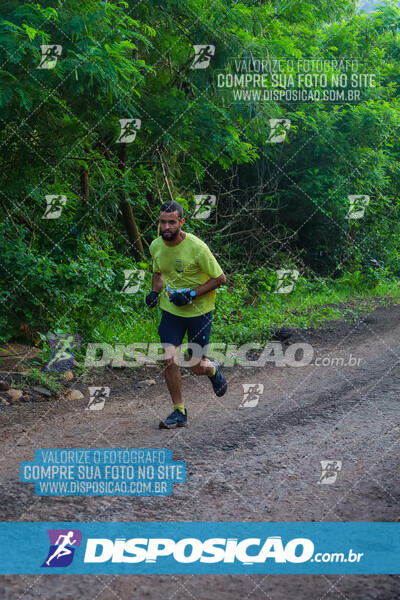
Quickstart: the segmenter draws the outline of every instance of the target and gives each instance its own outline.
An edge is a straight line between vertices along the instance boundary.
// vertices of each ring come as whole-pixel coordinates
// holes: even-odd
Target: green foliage
[[[63,389],[63,382],[60,374],[56,373],[47,373],[42,371],[38,368],[33,368],[29,369],[25,376],[25,382],[34,385],[39,385],[43,386],[48,389],[56,395],[60,394]]]
[[[246,339],[251,330],[265,336],[273,330],[272,321],[283,324],[291,300],[276,293],[276,268],[294,268],[301,272],[293,298],[322,294],[326,282],[375,292],[400,274],[400,147],[397,133],[400,122],[400,80],[399,3],[389,0],[374,15],[355,15],[353,0],[284,2],[185,0],[108,1],[84,0],[54,4],[48,0],[26,3],[4,0],[0,20],[0,209],[0,335],[4,340],[26,339],[26,328],[43,333],[57,328],[82,334],[85,340],[157,339],[157,312],[149,312],[143,301],[152,273],[147,247],[156,235],[158,207],[171,196],[184,204],[187,231],[194,232],[211,246],[229,280],[218,292],[219,311],[215,330],[231,339]],[[361,103],[333,105],[327,102],[228,102],[215,85],[216,76],[221,70],[233,72],[233,58],[267,57],[324,58],[357,57],[364,72],[376,73],[378,82]],[[138,259],[126,235],[121,199],[131,206],[146,254]],[[284,116],[292,121],[287,144],[268,145],[269,119]],[[349,194],[366,194],[372,198],[362,221],[346,219]],[[134,295],[121,293],[124,268],[145,270],[145,285]],[[120,119],[141,119],[135,142],[127,145],[125,163],[121,158]],[[217,49],[208,69],[191,69],[194,44],[213,44]],[[195,194],[216,194],[217,204],[208,220],[193,218]],[[67,202],[59,219],[43,219],[47,195],[66,195]],[[55,69],[38,69],[42,44],[62,45]],[[300,312],[297,325],[309,322],[307,313]],[[272,311],[271,320],[261,307]]]

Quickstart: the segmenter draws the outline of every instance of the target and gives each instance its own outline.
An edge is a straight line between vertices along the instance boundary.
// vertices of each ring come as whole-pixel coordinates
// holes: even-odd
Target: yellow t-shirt
[[[216,278],[224,272],[206,244],[196,236],[187,232],[185,238],[175,246],[168,246],[160,236],[153,241],[150,246],[150,251],[153,261],[153,272],[161,272],[165,285],[159,297],[161,309],[179,316],[193,317],[207,313],[215,308],[216,289],[194,299],[192,303],[182,306],[177,306],[169,300],[165,286],[168,286],[173,289],[188,288],[194,289],[212,278]]]

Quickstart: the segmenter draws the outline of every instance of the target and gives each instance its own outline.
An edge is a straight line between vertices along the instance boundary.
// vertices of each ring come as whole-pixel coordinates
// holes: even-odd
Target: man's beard
[[[180,230],[176,230],[176,231],[172,233],[168,231],[169,235],[166,235],[165,232],[162,232],[161,235],[164,240],[168,241],[172,241],[176,239],[178,235],[179,231]]]

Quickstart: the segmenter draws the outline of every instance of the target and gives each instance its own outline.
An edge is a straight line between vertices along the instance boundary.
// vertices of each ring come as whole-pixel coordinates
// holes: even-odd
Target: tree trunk
[[[86,205],[88,203],[89,195],[89,182],[88,171],[86,167],[82,166],[80,172],[80,176],[81,194],[83,201]]]
[[[83,201],[86,206],[89,200],[89,179],[88,168],[83,164],[80,169],[80,180],[81,196]],[[88,147],[86,144],[84,148],[86,154],[88,154]]]
[[[121,192],[121,201],[120,206],[123,218],[123,220],[128,236],[130,243],[130,249],[136,260],[141,260],[144,256],[144,252],[140,234],[137,227],[131,204],[125,199],[125,192]],[[120,145],[119,156],[119,169],[122,171],[122,179],[125,173],[127,149],[125,142]]]

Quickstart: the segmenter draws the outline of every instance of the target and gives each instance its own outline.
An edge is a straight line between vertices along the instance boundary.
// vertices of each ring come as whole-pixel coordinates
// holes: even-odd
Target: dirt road
[[[355,323],[334,323],[324,330],[295,333],[287,343],[304,341],[312,345],[321,365],[312,364],[303,367],[225,368],[230,390],[221,400],[214,396],[209,380],[191,374],[183,379],[185,401],[189,415],[188,428],[161,432],[157,424],[171,408],[161,371],[151,370],[157,385],[141,390],[132,376],[121,370],[94,379],[94,385],[110,385],[111,394],[102,411],[86,411],[87,399],[0,406],[2,450],[0,463],[1,521],[400,521],[399,441],[400,437],[400,307],[379,308]],[[122,600],[139,598],[204,600],[208,599],[331,600],[394,600],[400,597],[400,576],[286,576],[282,575],[256,576],[58,576],[1,576],[4,599],[50,599]],[[187,462],[187,483],[174,485],[174,495],[162,498],[74,497],[35,497],[33,485],[19,482],[19,461],[33,460],[35,448],[172,448],[174,459]],[[265,385],[257,407],[240,408],[245,382]],[[322,460],[341,461],[342,466],[334,484],[319,485]]]

